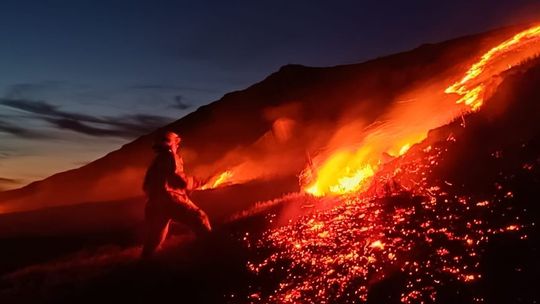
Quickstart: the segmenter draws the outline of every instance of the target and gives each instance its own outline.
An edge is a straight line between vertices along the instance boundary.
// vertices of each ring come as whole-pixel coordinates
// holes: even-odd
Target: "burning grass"
[[[538,301],[538,293],[532,282],[540,270],[536,255],[539,246],[536,226],[540,212],[536,203],[540,196],[540,129],[530,124],[537,120],[540,73],[538,60],[527,62],[527,73],[520,69],[509,75],[484,111],[473,113],[433,132],[427,141],[413,147],[404,155],[384,165],[374,176],[366,191],[334,198],[340,202],[334,208],[309,212],[283,226],[274,228],[260,237],[248,239],[249,246],[264,254],[255,255],[246,266],[263,281],[273,284],[254,287],[246,297],[247,303],[506,303]]]
[[[537,25],[516,34],[485,52],[465,73],[461,80],[450,85],[446,85],[443,93],[458,96],[453,105],[449,104],[442,92],[432,92],[433,88],[418,93],[413,100],[419,99],[421,102],[412,102],[397,108],[386,115],[380,123],[369,126],[363,130],[357,129],[352,136],[357,136],[359,140],[356,148],[346,147],[339,147],[327,155],[314,166],[311,162],[301,174],[301,181],[305,192],[316,196],[333,195],[340,195],[362,191],[369,184],[375,173],[385,161],[383,156],[397,157],[406,153],[411,146],[424,140],[427,136],[428,131],[445,124],[459,116],[471,111],[478,111],[486,99],[490,97],[490,93],[494,92],[500,83],[500,74],[530,58],[537,56],[540,52],[540,26]],[[439,105],[431,109],[433,104]]]
[[[250,240],[255,247],[270,254],[260,259],[255,259],[248,264],[248,268],[259,276],[281,278],[275,282],[274,289],[255,289],[250,296],[249,303],[365,303],[372,295],[374,287],[389,281],[393,283],[388,292],[387,302],[418,303],[449,302],[447,293],[448,286],[452,286],[454,295],[462,302],[484,303],[482,280],[483,255],[489,241],[501,234],[506,234],[515,239],[526,241],[530,230],[535,224],[524,219],[525,210],[523,205],[516,204],[513,190],[502,186],[492,194],[467,194],[450,182],[430,178],[432,167],[437,166],[445,147],[432,147],[417,153],[422,155],[411,162],[400,165],[400,172],[394,176],[394,183],[410,186],[408,191],[392,191],[379,198],[369,195],[353,195],[341,198],[341,204],[328,210],[316,212],[303,216],[298,220],[265,233],[262,239]],[[388,183],[387,178],[378,175],[382,182]]]

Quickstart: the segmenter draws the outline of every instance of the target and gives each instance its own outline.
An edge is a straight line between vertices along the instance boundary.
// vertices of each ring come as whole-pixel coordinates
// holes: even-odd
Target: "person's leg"
[[[194,211],[193,215],[186,219],[186,223],[191,227],[198,236],[204,236],[211,232],[212,229],[209,218],[205,212],[201,209],[200,208],[195,211]]]
[[[172,220],[177,221],[186,225],[191,229],[199,236],[205,236],[212,230],[209,219],[206,213],[190,201],[185,202],[178,202],[172,205],[171,206],[169,214]]]
[[[144,258],[150,258],[159,247],[165,239],[167,235],[170,219],[165,215],[158,212],[148,212],[148,209],[145,217],[146,232],[146,236],[141,255]]]

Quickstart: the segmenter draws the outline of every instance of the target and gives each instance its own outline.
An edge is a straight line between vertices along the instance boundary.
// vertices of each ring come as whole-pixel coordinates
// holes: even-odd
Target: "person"
[[[186,224],[198,236],[207,235],[211,230],[210,222],[206,213],[193,203],[187,193],[201,185],[193,178],[186,175],[183,169],[183,160],[178,154],[181,138],[178,134],[169,131],[159,135],[153,147],[156,153],[156,157],[149,167],[144,178],[143,189],[148,199],[145,208],[145,216],[146,236],[141,254],[143,258],[151,257],[160,246],[167,236],[170,221],[172,220]]]

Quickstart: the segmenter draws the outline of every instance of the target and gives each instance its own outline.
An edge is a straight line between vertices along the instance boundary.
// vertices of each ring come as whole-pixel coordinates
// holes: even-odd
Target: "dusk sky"
[[[55,173],[83,165],[156,128],[178,119],[228,92],[241,89],[260,81],[283,65],[291,63],[313,66],[329,66],[360,62],[377,57],[411,49],[425,43],[433,43],[517,23],[540,21],[540,0],[476,1],[159,1],[1,1],[0,17],[0,190],[14,188]]]

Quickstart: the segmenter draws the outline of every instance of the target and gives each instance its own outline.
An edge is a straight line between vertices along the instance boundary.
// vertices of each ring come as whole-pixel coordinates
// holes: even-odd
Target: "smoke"
[[[188,103],[183,100],[184,99],[182,95],[176,95],[174,98],[174,102],[170,107],[182,110],[186,110],[193,106],[193,105]]]
[[[193,174],[200,176],[214,176],[229,170],[232,174],[231,183],[243,183],[255,180],[268,180],[285,176],[297,176],[306,163],[312,150],[316,150],[326,142],[331,135],[334,127],[332,122],[326,121],[315,121],[305,117],[309,110],[304,103],[296,101],[290,101],[277,106],[264,108],[261,115],[265,124],[269,126],[267,130],[250,143],[233,148],[228,151],[216,161],[212,163],[199,165],[193,168]],[[189,159],[195,152],[189,150],[184,152],[185,159]]]

